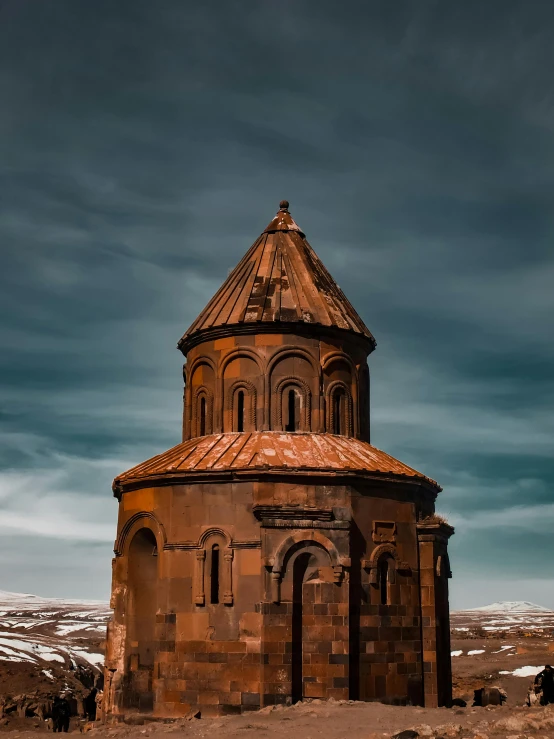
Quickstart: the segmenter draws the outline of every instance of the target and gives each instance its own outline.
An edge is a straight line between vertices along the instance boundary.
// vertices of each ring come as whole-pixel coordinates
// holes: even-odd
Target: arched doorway
[[[348,589],[337,581],[328,553],[323,547],[313,542],[299,542],[289,553],[285,561],[285,572],[282,583],[282,601],[291,602],[290,621],[290,691],[291,702],[297,702],[307,698],[314,698],[347,697],[348,611]]]
[[[147,711],[153,710],[153,693],[152,682],[155,654],[155,631],[157,604],[157,542],[151,529],[142,528],[133,536],[128,552],[128,584],[127,607],[126,662],[127,684],[124,693],[124,707]]]

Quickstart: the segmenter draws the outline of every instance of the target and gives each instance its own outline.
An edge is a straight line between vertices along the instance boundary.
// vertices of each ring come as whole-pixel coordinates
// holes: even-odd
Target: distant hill
[[[37,691],[42,695],[55,694],[62,689],[69,689],[78,694],[85,688],[91,686],[101,671],[107,622],[111,614],[108,603],[100,601],[40,597],[31,594],[0,591],[0,697]]]
[[[501,602],[497,602],[484,606],[466,610],[469,612],[496,613],[552,613],[552,609],[526,601],[505,601]]]

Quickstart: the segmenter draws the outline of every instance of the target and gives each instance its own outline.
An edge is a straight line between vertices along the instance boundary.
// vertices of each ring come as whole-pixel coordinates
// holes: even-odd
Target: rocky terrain
[[[72,731],[86,730],[100,737],[154,736],[169,733],[194,739],[215,736],[219,739],[258,735],[265,738],[300,734],[305,739],[332,739],[388,737],[408,730],[400,739],[412,739],[416,736],[466,739],[554,737],[554,708],[524,707],[527,690],[535,675],[547,663],[554,662],[554,612],[528,603],[500,603],[480,609],[452,614],[452,657],[455,696],[467,700],[468,707],[431,709],[350,702],[304,702],[295,706],[274,708],[235,717],[191,719],[168,723],[153,723],[141,718],[132,725],[106,726],[85,725],[76,716],[72,721]],[[109,612],[105,603],[44,599],[0,592],[0,694],[4,707],[0,729],[18,739],[47,729],[47,724],[36,715],[38,706],[47,697],[68,689],[72,692],[75,706],[97,678],[102,657],[105,627]],[[507,691],[509,701],[502,707],[472,708],[473,690],[497,685]]]
[[[66,691],[69,695],[76,711],[82,698],[101,677],[106,626],[110,612],[105,602],[52,599],[30,595],[0,591],[0,721],[5,728],[12,726],[18,717],[26,725],[25,719],[42,714],[45,706],[52,697]]]

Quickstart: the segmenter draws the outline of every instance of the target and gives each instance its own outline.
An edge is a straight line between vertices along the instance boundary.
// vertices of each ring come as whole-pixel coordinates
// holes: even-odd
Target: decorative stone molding
[[[394,571],[402,572],[407,574],[411,573],[411,569],[410,565],[400,560],[395,546],[389,543],[385,543],[376,547],[371,554],[369,559],[362,560],[362,567],[369,571],[369,582],[374,585],[378,585],[378,572],[379,560],[384,556],[388,556],[393,560],[394,566],[391,570],[392,579],[394,576]]]
[[[353,380],[355,380],[357,376],[357,372],[356,367],[353,362],[349,355],[342,351],[333,351],[326,354],[321,360],[321,365],[323,372],[327,369],[332,362],[338,362],[343,361],[349,366]]]
[[[265,391],[264,418],[264,429],[272,428],[276,430],[274,421],[275,413],[275,398],[272,394],[271,390],[271,386],[273,379],[272,374],[275,367],[282,359],[293,356],[299,357],[307,361],[311,366],[315,376],[317,377],[317,386],[319,389],[321,382],[321,367],[310,352],[300,347],[285,346],[277,349],[268,360],[265,372]],[[310,431],[310,428],[305,429]]]
[[[226,409],[232,412],[232,425],[234,431],[235,419],[235,405],[236,401],[235,396],[238,391],[242,389],[249,397],[249,414],[248,423],[250,428],[244,430],[257,431],[257,390],[255,386],[251,381],[245,380],[238,380],[231,385],[228,391],[226,401]]]
[[[225,566],[224,569],[224,580],[223,603],[226,605],[233,605],[233,593],[232,570],[232,564],[234,552],[231,548],[226,548],[223,553],[223,558]]]
[[[395,543],[397,535],[397,526],[396,522],[390,521],[374,521],[372,529],[372,539],[375,544],[390,543]]]
[[[162,524],[152,512],[139,512],[131,516],[123,526],[120,531],[117,539],[114,544],[114,553],[117,557],[122,556],[133,536],[140,528],[147,528],[151,530],[155,537],[158,551],[163,550],[166,546],[167,541],[165,529]]]
[[[259,505],[253,505],[253,514],[258,520],[279,519],[309,519],[315,521],[331,521],[334,517],[334,513],[332,508],[303,508],[299,506]]]
[[[213,409],[214,403],[212,390],[202,385],[195,389],[193,394],[192,411],[192,428],[193,436],[198,437],[201,431],[200,410],[201,399],[205,398],[206,404],[205,431],[206,435],[213,433]]]
[[[301,431],[311,431],[311,392],[308,384],[302,379],[292,375],[280,378],[272,395],[272,429],[283,431],[282,407],[284,391],[288,388],[295,387],[300,393],[303,400],[301,422]]]
[[[265,559],[265,568],[271,568],[270,577],[270,594],[273,603],[280,603],[280,586],[285,567],[285,561],[291,549],[295,549],[300,545],[318,544],[327,552],[333,571],[333,578],[335,583],[340,584],[344,574],[344,569],[351,567],[351,560],[347,557],[341,557],[334,543],[325,536],[317,531],[312,530],[309,534],[303,531],[289,536],[283,540],[272,557]]]
[[[195,577],[195,605],[200,606],[206,605],[206,598],[205,594],[207,589],[206,582],[207,575],[205,566],[210,539],[224,539],[225,545],[222,549],[222,563],[220,585],[222,596],[222,604],[232,606],[234,601],[233,586],[232,565],[234,554],[230,533],[219,527],[212,527],[205,530],[200,536],[198,542],[186,542],[179,545],[173,545],[172,548],[195,550],[197,562]]]
[[[205,606],[205,571],[206,549],[200,549],[196,551],[196,560],[197,564],[196,569],[196,587],[195,604],[198,606]]]
[[[342,431],[341,435],[349,436],[353,436],[353,406],[352,395],[348,386],[342,381],[337,380],[330,383],[327,389],[326,396],[326,407],[327,411],[326,426],[327,433],[334,433],[334,428],[335,420],[334,395],[342,390],[344,394],[346,406],[345,413],[346,428]]]

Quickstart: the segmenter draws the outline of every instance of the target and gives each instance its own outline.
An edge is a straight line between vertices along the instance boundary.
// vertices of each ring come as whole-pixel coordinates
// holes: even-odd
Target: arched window
[[[243,432],[245,427],[244,418],[245,413],[244,394],[244,390],[239,390],[237,396],[237,432]]]
[[[288,433],[311,431],[311,393],[308,384],[299,378],[288,376],[280,379],[272,393],[271,400],[271,430],[290,432]]]
[[[200,399],[199,426],[199,435],[202,436],[206,435],[206,399],[203,395]]]
[[[389,605],[389,579],[390,573],[389,560],[389,556],[383,556],[378,563],[378,579],[381,605]]]
[[[344,390],[339,387],[333,396],[333,433],[337,435],[344,434],[346,431],[346,398]]]
[[[202,386],[195,391],[193,402],[193,436],[204,436],[212,433],[213,396],[210,390]]]
[[[213,604],[219,604],[220,563],[220,550],[218,544],[213,544],[211,551],[210,578],[210,602]]]
[[[285,395],[286,410],[285,421],[285,432],[295,432],[299,430],[300,422],[300,397],[294,388],[290,388]]]
[[[341,382],[335,382],[330,385],[327,396],[327,428],[329,432],[338,435],[352,436],[352,399],[348,388]]]
[[[238,432],[238,433],[255,431],[257,428],[257,419],[256,415],[257,403],[257,393],[255,385],[251,381],[241,379],[237,381],[232,385],[224,390],[226,396],[223,423],[223,428],[224,432]]]

